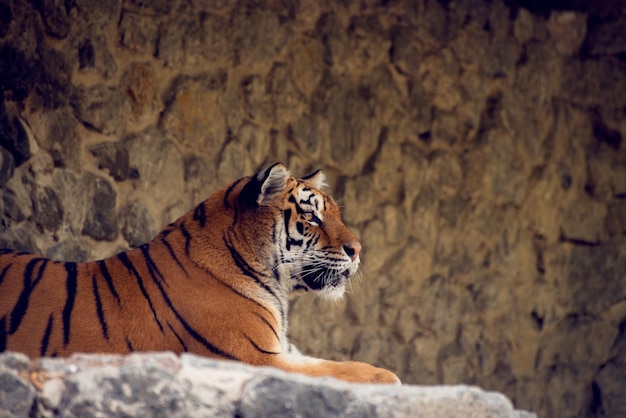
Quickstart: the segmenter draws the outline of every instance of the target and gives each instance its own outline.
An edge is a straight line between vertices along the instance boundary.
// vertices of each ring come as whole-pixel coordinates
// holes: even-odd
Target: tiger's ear
[[[281,163],[276,163],[265,170],[260,172],[253,176],[249,182],[245,185],[240,194],[239,199],[241,203],[247,206],[255,208],[261,205],[268,204],[274,197],[285,189],[287,182],[291,175],[288,169]]]
[[[326,177],[323,171],[319,169],[301,178],[305,181],[309,183],[319,190],[325,190],[329,187],[326,181]]]

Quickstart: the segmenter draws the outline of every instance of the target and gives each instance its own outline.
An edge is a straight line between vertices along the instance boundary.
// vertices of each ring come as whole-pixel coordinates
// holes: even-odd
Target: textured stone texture
[[[354,282],[348,302],[330,306],[308,297],[292,301],[291,338],[305,353],[328,358],[361,360],[392,369],[408,384],[471,384],[505,393],[517,407],[535,411],[541,416],[618,416],[623,413],[626,267],[626,67],[624,60],[624,2],[578,1],[570,11],[564,3],[496,0],[351,2],[297,2],[179,1],[15,0],[0,2],[0,245],[70,260],[98,259],[142,242],[218,188],[279,160],[298,175],[324,167],[348,224],[362,238],[363,280]]]
[[[4,148],[0,147],[0,187],[4,185],[13,175],[14,171],[14,160],[13,156],[9,151]]]
[[[0,143],[3,149],[10,152],[15,165],[20,165],[31,156],[31,152],[29,142],[25,131],[20,121],[16,116],[16,110],[13,108],[6,108],[4,100],[0,104]]]
[[[0,412],[3,417],[74,417],[97,416],[204,417],[364,417],[476,417],[495,416],[505,418],[531,418],[537,416],[513,408],[509,400],[501,394],[467,386],[440,386],[436,387],[352,385],[331,379],[313,379],[268,368],[257,368],[232,362],[220,362],[191,355],[178,356],[168,352],[155,354],[134,354],[126,357],[115,356],[75,355],[67,359],[52,359],[46,358],[31,362],[22,355],[14,353],[0,354]]]

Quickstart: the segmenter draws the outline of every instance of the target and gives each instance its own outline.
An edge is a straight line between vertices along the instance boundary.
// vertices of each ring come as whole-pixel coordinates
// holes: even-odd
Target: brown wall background
[[[0,111],[0,244],[61,259],[82,260],[101,258],[149,240],[164,226],[216,190],[275,161],[284,161],[297,176],[324,167],[347,222],[363,241],[363,281],[354,283],[348,302],[331,305],[308,297],[294,300],[290,334],[303,352],[328,358],[365,360],[396,371],[407,384],[467,383],[505,392],[519,408],[534,410],[541,416],[599,416],[625,413],[622,397],[626,387],[626,118],[625,17],[619,4],[601,4],[579,11],[530,10],[503,0],[431,1],[191,1],[5,0],[0,1],[0,71],[3,95]]]

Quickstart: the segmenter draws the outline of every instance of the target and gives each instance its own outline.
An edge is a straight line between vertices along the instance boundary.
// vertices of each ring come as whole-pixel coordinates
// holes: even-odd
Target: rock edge
[[[289,416],[308,417],[331,416],[354,417],[498,417],[532,418],[537,415],[515,409],[507,397],[497,392],[488,392],[473,386],[399,386],[348,384],[331,378],[314,378],[286,373],[276,369],[251,366],[235,362],[219,361],[190,354],[176,355],[170,352],[115,355],[76,354],[68,358],[44,358],[32,361],[23,354],[7,352],[0,354],[0,417],[150,416],[155,417],[243,417]]]

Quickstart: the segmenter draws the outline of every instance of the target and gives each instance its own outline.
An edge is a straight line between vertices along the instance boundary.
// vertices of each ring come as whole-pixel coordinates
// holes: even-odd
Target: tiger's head
[[[359,267],[361,245],[356,237],[344,224],[337,203],[324,191],[327,187],[324,173],[320,170],[299,179],[292,177],[284,165],[277,163],[249,179],[239,194],[239,205],[247,208],[248,219],[256,223],[256,228],[260,228],[265,232],[260,233],[255,244],[256,252],[288,292],[301,291],[313,291],[323,297],[331,299],[340,299],[344,294],[347,280],[356,273]]]

